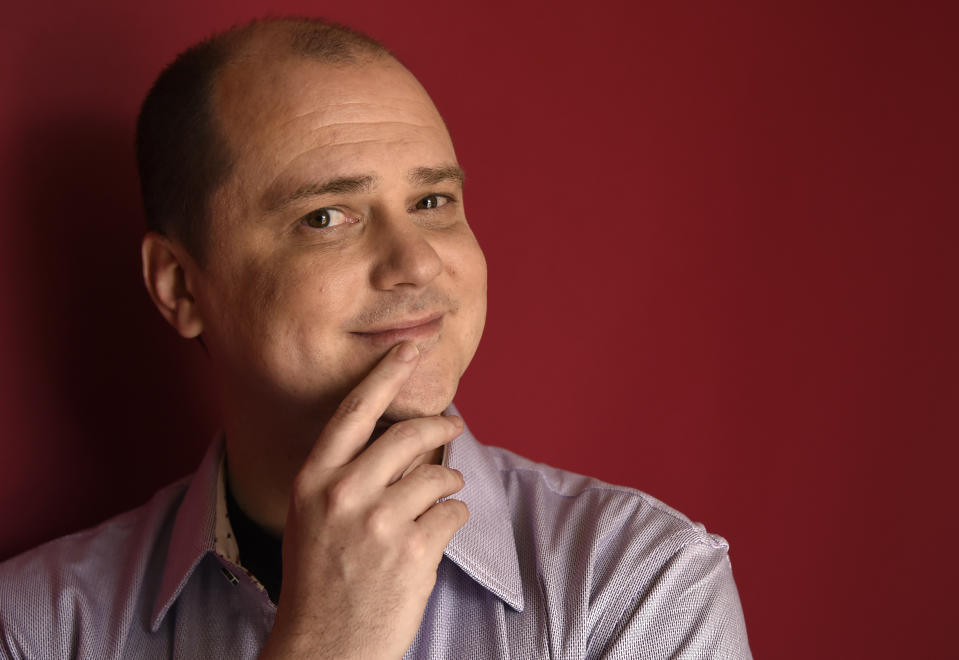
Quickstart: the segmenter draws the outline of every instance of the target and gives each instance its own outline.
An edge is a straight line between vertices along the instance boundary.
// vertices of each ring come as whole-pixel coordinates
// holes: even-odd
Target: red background
[[[158,486],[192,470],[216,425],[202,355],[164,325],[139,283],[138,244],[143,228],[132,155],[132,126],[139,102],[161,66],[186,45],[221,27],[266,12],[317,12],[354,24],[385,40],[424,82],[448,121],[468,176],[468,214],[490,263],[490,313],[485,339],[456,400],[479,438],[538,459],[644,489],[727,537],[756,657],[944,657],[957,615],[955,479],[959,410],[957,170],[956,14],[944,2],[581,2],[547,3],[353,2],[74,1],[17,3],[3,12],[0,102],[0,558],[140,503]]]

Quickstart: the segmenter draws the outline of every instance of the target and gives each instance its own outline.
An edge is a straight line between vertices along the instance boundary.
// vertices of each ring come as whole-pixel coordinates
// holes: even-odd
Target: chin
[[[455,356],[451,356],[440,353],[426,352],[421,359],[420,363],[388,408],[384,411],[383,418],[392,421],[438,415],[448,408],[452,402],[460,380],[469,361],[464,361]]]
[[[443,412],[451,403],[457,388],[457,382],[445,382],[429,379],[414,379],[402,388],[400,392],[384,413],[383,418],[393,421],[437,415]]]

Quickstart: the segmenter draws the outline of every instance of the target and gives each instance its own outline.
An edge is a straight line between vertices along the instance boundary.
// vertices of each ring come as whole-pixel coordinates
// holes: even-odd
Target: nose
[[[419,227],[407,217],[384,218],[378,225],[375,237],[378,258],[374,264],[371,275],[372,285],[379,290],[389,290],[406,286],[424,286],[436,278],[444,269],[442,260],[425,235],[425,230]]]

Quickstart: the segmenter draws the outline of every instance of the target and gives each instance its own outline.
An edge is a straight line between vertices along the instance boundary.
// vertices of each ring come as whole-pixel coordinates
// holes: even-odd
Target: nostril
[[[420,232],[418,228],[412,228],[394,232],[388,241],[384,241],[380,260],[373,270],[373,283],[376,288],[388,289],[404,285],[422,286],[429,283],[445,271],[445,265],[437,252],[429,241]]]

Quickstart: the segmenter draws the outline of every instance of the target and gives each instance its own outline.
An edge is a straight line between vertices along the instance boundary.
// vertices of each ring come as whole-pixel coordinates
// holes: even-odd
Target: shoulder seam
[[[650,495],[638,489],[611,484],[583,475],[576,475],[582,478],[597,482],[602,485],[587,486],[574,493],[564,493],[556,490],[544,472],[529,467],[508,466],[499,468],[499,472],[526,472],[535,474],[547,487],[552,492],[561,497],[568,498],[574,498],[591,491],[604,491],[620,493],[631,498],[639,499],[649,506],[658,511],[681,523],[686,527],[697,530],[702,534],[712,536],[707,532],[700,528],[687,517]]]

